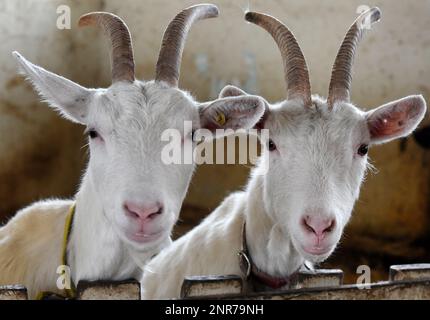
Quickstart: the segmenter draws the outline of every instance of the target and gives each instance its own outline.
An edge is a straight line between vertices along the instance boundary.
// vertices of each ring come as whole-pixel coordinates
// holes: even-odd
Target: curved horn
[[[349,29],[338,52],[333,66],[327,101],[332,108],[336,101],[341,101],[350,102],[350,92],[352,77],[352,66],[357,46],[361,39],[365,29],[369,29],[372,24],[380,20],[381,14],[379,8],[375,7],[361,14],[355,21]]]
[[[112,74],[112,83],[119,81],[127,81],[131,82],[135,81],[133,51],[130,33],[127,26],[123,20],[117,16],[113,14],[105,12],[91,12],[80,17],[78,25],[80,26],[97,25],[103,29],[103,30],[108,36],[111,42],[112,50],[111,62]]]
[[[203,19],[217,17],[219,13],[218,9],[215,5],[209,4],[199,4],[185,9],[178,14],[176,16],[170,23],[164,33],[163,39],[156,67],[156,81],[166,81],[171,87],[178,87],[181,60],[187,34],[194,22]]]
[[[281,22],[275,18],[271,16],[255,12],[247,12],[245,16],[246,20],[255,24],[265,29],[274,39],[278,46],[282,56],[284,67],[284,75],[287,87],[287,95],[288,99],[301,98],[306,106],[310,106],[312,104],[311,99],[311,93],[308,70],[305,59],[298,43],[291,31]]]

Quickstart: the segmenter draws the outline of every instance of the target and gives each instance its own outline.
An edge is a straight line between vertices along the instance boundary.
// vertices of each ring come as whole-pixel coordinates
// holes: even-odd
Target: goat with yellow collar
[[[252,128],[264,113],[264,101],[256,96],[220,98],[210,102],[198,103],[186,92],[178,88],[180,65],[186,35],[195,21],[218,16],[218,8],[210,4],[201,4],[184,9],[174,18],[165,31],[156,69],[156,78],[152,81],[135,80],[132,44],[128,28],[120,18],[110,13],[96,12],[81,16],[79,25],[99,25],[110,38],[112,49],[112,85],[106,89],[88,89],[31,63],[15,51],[15,57],[24,72],[44,99],[67,119],[85,126],[89,139],[90,159],[79,190],[74,200],[47,200],[33,204],[17,213],[9,223],[0,229],[0,285],[23,284],[28,288],[30,298],[35,298],[41,291],[65,295],[64,288],[57,285],[58,278],[65,275],[57,270],[64,262],[61,257],[66,256],[72,282],[77,283],[82,279],[89,280],[108,279],[112,280],[139,279],[146,261],[169,244],[171,231],[176,221],[196,164],[168,164],[162,161],[161,152],[165,144],[161,139],[163,131],[175,129],[181,133],[182,140],[194,144],[192,131],[203,127],[211,130],[224,129]],[[69,210],[75,202],[76,207],[72,224],[67,221]],[[193,126],[189,132],[184,132],[184,121],[191,121]],[[63,231],[70,226],[66,242],[63,238]],[[218,120],[221,113],[224,120]]]

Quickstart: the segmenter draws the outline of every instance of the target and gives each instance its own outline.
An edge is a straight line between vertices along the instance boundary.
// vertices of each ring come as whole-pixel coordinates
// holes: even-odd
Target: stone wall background
[[[119,14],[129,25],[134,41],[137,76],[146,79],[152,79],[163,31],[170,19],[183,8],[198,1],[138,0],[74,0],[2,0],[0,4],[0,172],[0,222],[20,208],[40,198],[72,196],[77,187],[86,158],[83,128],[63,120],[38,99],[31,87],[16,74],[16,65],[10,53],[16,49],[33,62],[86,86],[93,87],[108,86],[110,81],[109,57],[104,36],[94,28],[77,29],[76,24],[80,15],[89,11],[104,10]],[[234,83],[253,93],[262,95],[272,102],[283,99],[285,94],[281,60],[277,47],[268,34],[259,28],[244,21],[242,12],[247,8],[275,15],[292,29],[299,41],[309,66],[313,93],[326,96],[332,63],[345,32],[356,16],[358,7],[365,4],[380,6],[383,18],[365,37],[359,49],[355,64],[352,100],[366,110],[409,94],[422,93],[430,102],[430,0],[399,1],[377,0],[370,3],[354,0],[302,1],[298,0],[278,1],[236,1],[218,0],[212,2],[218,5],[221,13],[219,18],[200,22],[190,33],[184,53],[180,86],[190,91],[200,100],[212,99],[225,84]],[[342,245],[335,259],[355,250],[415,260],[429,256],[429,219],[430,153],[411,138],[371,149],[370,156],[379,173],[369,173]],[[249,166],[231,165],[205,165],[198,168],[184,206],[183,219],[176,234],[184,232],[208,213],[231,191],[239,189],[246,183]],[[56,8],[63,4],[70,5],[72,16],[72,30],[56,29]],[[430,125],[428,114],[422,126]]]

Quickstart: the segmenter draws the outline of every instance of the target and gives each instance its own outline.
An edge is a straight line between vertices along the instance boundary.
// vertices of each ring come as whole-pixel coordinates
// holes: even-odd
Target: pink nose
[[[333,218],[329,218],[317,216],[310,216],[308,215],[303,218],[303,225],[308,232],[311,232],[316,235],[318,239],[322,239],[325,235],[333,231],[335,225],[335,221]]]
[[[150,204],[145,204],[145,205],[127,201],[124,204],[125,214],[129,217],[136,220],[140,220],[141,222],[145,222],[153,219],[157,216],[161,214],[163,210],[162,206],[158,203]]]

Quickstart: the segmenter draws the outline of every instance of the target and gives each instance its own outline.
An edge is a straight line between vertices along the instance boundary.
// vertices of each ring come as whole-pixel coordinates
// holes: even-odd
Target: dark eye
[[[276,150],[276,146],[274,142],[270,139],[269,138],[268,147],[269,151],[273,151]]]
[[[98,137],[99,136],[97,132],[98,131],[93,130],[89,130],[88,134],[91,139],[94,139]]]
[[[368,145],[364,144],[362,144],[358,149],[357,153],[361,156],[363,156],[367,154],[368,152]]]

